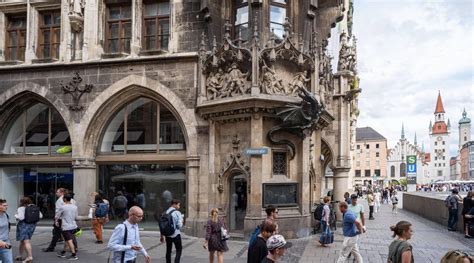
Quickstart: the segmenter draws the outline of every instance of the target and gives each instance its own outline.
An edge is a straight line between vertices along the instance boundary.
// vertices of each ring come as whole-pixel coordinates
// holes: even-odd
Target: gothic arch
[[[324,159],[322,162],[322,171],[324,172],[328,164],[335,160],[334,157],[334,153],[330,145],[325,139],[321,138],[321,153],[324,157]]]
[[[248,187],[247,191],[249,194],[250,188],[250,168],[244,159],[242,159],[242,155],[239,151],[238,153],[234,153],[230,154],[228,159],[225,162],[219,173],[218,178],[218,191],[221,193],[225,192],[225,190],[228,186],[231,178],[235,175],[239,174],[243,174],[246,178]]]
[[[166,106],[176,117],[181,127],[186,143],[186,147],[188,156],[197,154],[196,130],[197,122],[193,109],[188,109],[179,97],[169,89],[156,80],[136,75],[130,75],[118,81],[110,86],[94,99],[87,109],[82,120],[83,126],[86,127],[82,136],[84,143],[80,145],[74,145],[80,147],[82,156],[92,158],[96,155],[97,147],[102,132],[111,116],[124,105],[134,99],[142,96],[150,98],[155,100]]]

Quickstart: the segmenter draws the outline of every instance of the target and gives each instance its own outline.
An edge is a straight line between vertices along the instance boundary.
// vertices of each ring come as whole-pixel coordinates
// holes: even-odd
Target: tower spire
[[[414,140],[414,145],[417,146],[417,135],[415,131]]]
[[[440,94],[440,90],[438,94],[437,102],[434,114],[441,113],[445,113],[444,107],[442,101],[441,95]]]
[[[405,139],[405,138],[404,123],[402,123],[401,138],[401,139]]]

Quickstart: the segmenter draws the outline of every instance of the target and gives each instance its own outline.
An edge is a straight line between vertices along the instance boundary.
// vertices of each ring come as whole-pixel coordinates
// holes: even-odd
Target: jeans
[[[373,217],[374,210],[374,206],[369,206],[369,219],[372,219]]]
[[[449,211],[448,228],[452,229],[456,229],[456,225],[458,221],[458,209],[451,209],[450,207]]]
[[[12,249],[8,249],[0,248],[0,262],[5,263],[13,263],[13,260]]]
[[[178,235],[177,236],[173,238],[169,237],[166,237],[166,263],[171,263],[171,257],[172,247],[173,243],[176,249],[176,254],[174,262],[177,263],[181,262],[180,261],[181,254],[182,250],[182,246],[181,237],[182,236]]]
[[[355,260],[355,262],[362,263],[363,261],[357,242],[359,237],[357,234],[357,236],[351,237],[344,237],[343,246],[341,250],[340,251],[339,256],[337,260],[337,263],[342,263],[346,262],[349,258],[350,254],[351,256],[351,253]]]

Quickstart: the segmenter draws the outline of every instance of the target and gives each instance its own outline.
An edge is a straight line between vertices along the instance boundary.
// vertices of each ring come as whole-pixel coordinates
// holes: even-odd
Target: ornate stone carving
[[[225,162],[219,173],[218,178],[218,184],[217,188],[219,193],[223,193],[224,189],[223,180],[224,182],[224,176],[233,172],[234,171],[238,171],[245,175],[250,179],[250,167],[246,163],[239,150],[240,138],[239,140],[238,135],[234,135],[232,142],[233,146],[233,153],[229,155],[229,159],[225,161]],[[249,188],[248,186],[248,191],[250,194],[250,182],[248,182]]]
[[[212,100],[217,98],[221,96],[221,90],[225,83],[224,82],[224,73],[222,69],[218,69],[218,72],[215,73],[211,72],[208,77],[206,82],[207,92],[207,96],[208,100]]]
[[[303,89],[308,90],[308,85],[306,85],[310,82],[311,78],[307,78],[307,72],[306,70],[302,72],[298,72],[294,74],[292,79],[289,83],[288,87],[289,87],[288,91],[286,93],[293,96],[296,96],[300,89]]]
[[[83,168],[91,169],[95,169],[96,168],[96,164],[94,159],[84,158],[74,158],[72,162],[72,165],[74,169]]]
[[[62,81],[59,83],[65,95],[66,94],[70,94],[72,97],[73,101],[73,105],[69,105],[69,109],[73,111],[80,111],[84,109],[84,106],[79,105],[80,100],[84,93],[90,93],[94,85],[90,84],[85,84],[81,89],[80,84],[82,83],[82,79],[79,74],[78,72],[74,72],[74,75],[71,81],[70,80],[68,84],[63,84]]]
[[[220,95],[221,98],[228,97],[232,97],[238,94],[248,94],[250,91],[250,87],[247,83],[247,79],[250,73],[244,73],[238,68],[236,63],[232,63],[231,67],[228,72],[224,77],[224,85],[221,90]]]
[[[281,79],[276,76],[275,68],[271,68],[264,64],[262,70],[263,71],[261,85],[262,91],[267,94],[271,94],[282,95],[286,93],[287,93],[284,87]]]
[[[296,103],[288,104],[284,107],[277,109],[277,116],[281,119],[281,123],[271,128],[267,134],[267,138],[271,143],[279,145],[287,145],[290,151],[291,160],[294,158],[296,146],[288,139],[277,140],[273,137],[276,132],[286,132],[295,135],[301,139],[305,139],[307,132],[312,133],[313,130],[317,129],[318,120],[323,110],[322,104],[317,100],[315,96],[302,87],[298,95],[303,99],[300,103]]]
[[[83,27],[84,20],[83,15],[83,10],[85,6],[85,0],[69,0],[69,11],[68,15],[72,30],[77,33],[82,31]]]
[[[343,32],[340,36],[340,38],[341,48],[339,52],[338,71],[342,71],[346,70],[351,71],[355,73],[357,73],[356,66],[357,68],[356,61],[356,40],[354,37],[354,44],[351,48],[348,43],[347,37],[345,32]]]

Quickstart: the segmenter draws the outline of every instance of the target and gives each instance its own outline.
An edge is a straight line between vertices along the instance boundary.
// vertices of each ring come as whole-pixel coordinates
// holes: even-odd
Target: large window
[[[100,150],[103,153],[123,153],[146,152],[152,152],[172,150],[184,150],[185,146],[184,137],[179,124],[177,120],[171,112],[165,106],[147,98],[140,98],[133,101],[117,112],[108,125],[103,135]]]
[[[109,5],[107,9],[107,17],[106,40],[106,52],[111,53],[130,53],[131,31],[132,33],[131,26],[131,6],[130,2],[124,2],[123,4],[117,5]]]
[[[246,40],[247,39],[249,38],[249,11],[248,0],[236,0],[234,1],[235,13],[234,28],[235,36],[239,36],[238,35],[240,31],[242,38]]]
[[[263,194],[264,192],[262,203],[263,207],[267,207],[269,205],[273,205],[279,207],[283,207],[298,206],[298,187],[297,183],[273,183],[271,184],[263,184]]]
[[[169,1],[158,1],[160,2],[145,1],[144,12],[143,19],[144,19],[143,42],[143,49],[148,51],[151,50],[167,50],[168,48],[170,25],[169,19],[170,13],[170,6]]]
[[[2,154],[17,154],[40,155],[53,155],[68,154],[72,151],[69,133],[66,126],[59,113],[53,108],[42,103],[37,103],[29,108],[19,115],[9,128],[7,135],[2,140]]]
[[[5,53],[7,61],[22,61],[24,60],[26,40],[26,16],[13,16],[7,18],[8,22],[7,21],[6,38],[6,51]]]
[[[283,38],[284,31],[283,24],[285,21],[286,16],[287,18],[287,0],[270,0],[270,11],[269,15],[270,27],[271,32],[276,38],[281,39]]]
[[[39,41],[38,52],[38,57],[44,59],[49,59],[47,58],[55,59],[59,59],[60,36],[60,32],[61,14],[59,10],[55,11],[51,11],[40,13]]]

